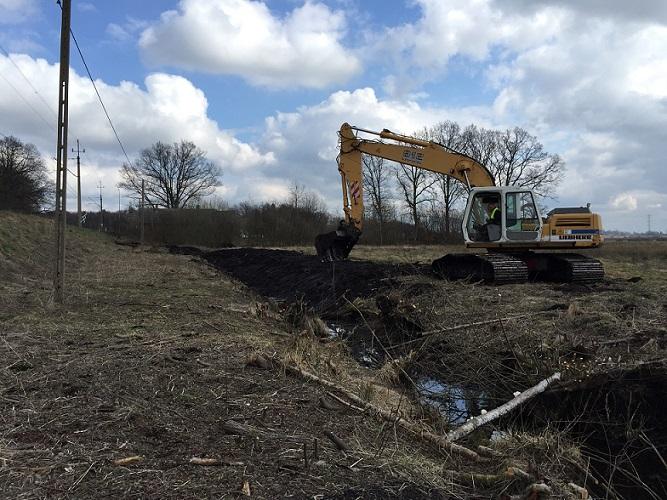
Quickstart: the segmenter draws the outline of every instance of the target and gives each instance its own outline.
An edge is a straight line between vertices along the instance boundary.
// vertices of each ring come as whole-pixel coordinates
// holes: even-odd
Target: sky
[[[224,172],[216,195],[227,202],[280,200],[285,197],[294,181],[319,194],[333,213],[341,210],[340,178],[335,164],[337,131],[343,122],[374,130],[388,129],[407,134],[444,120],[493,128],[523,127],[566,162],[565,176],[549,206],[590,206],[602,215],[605,229],[645,232],[650,214],[652,230],[667,231],[667,3],[663,0],[353,0],[142,0],[88,1],[72,0],[72,29],[130,160],[155,142],[195,141]],[[0,0],[0,132],[36,145],[55,172],[60,9],[54,0]],[[127,207],[129,193],[118,190],[119,168],[126,159],[108,123],[76,49],[72,43],[69,104],[69,149],[80,142],[84,210],[95,210],[100,184],[107,208]],[[75,178],[68,176],[68,208],[76,207]],[[72,171],[76,160],[70,152],[68,166]]]

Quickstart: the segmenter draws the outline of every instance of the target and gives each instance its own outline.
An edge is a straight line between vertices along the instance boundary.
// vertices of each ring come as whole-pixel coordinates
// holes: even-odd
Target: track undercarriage
[[[483,254],[449,254],[433,262],[432,266],[435,273],[443,278],[452,279],[470,279],[487,283],[503,284],[508,283],[519,283],[529,281],[540,281],[578,283],[594,283],[602,280],[604,276],[604,269],[602,263],[596,259],[573,253],[539,253],[526,251],[514,253],[490,252]]]

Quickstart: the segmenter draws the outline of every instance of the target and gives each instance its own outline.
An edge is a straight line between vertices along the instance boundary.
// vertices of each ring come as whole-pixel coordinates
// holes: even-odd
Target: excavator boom
[[[339,130],[340,152],[338,159],[338,169],[341,177],[345,218],[336,231],[317,236],[315,245],[319,256],[324,260],[338,260],[346,258],[356,243],[362,231],[364,206],[363,201],[363,187],[362,154],[367,154],[437,173],[448,175],[462,182],[470,188],[496,185],[493,176],[488,169],[469,156],[452,150],[438,143],[395,133],[386,129],[377,132],[352,126],[345,122]],[[380,140],[359,138],[355,132],[360,132],[377,136]]]

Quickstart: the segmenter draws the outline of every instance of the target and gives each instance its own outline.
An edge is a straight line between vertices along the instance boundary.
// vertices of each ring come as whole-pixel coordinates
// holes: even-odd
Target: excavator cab
[[[482,248],[506,247],[516,245],[522,246],[527,243],[539,241],[542,227],[542,220],[533,194],[529,189],[514,187],[471,188],[464,216],[463,227],[464,238],[467,246]]]

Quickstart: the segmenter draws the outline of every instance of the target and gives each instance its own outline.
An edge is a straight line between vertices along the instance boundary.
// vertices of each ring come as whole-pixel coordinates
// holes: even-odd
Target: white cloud
[[[285,180],[295,180],[320,193],[334,213],[341,212],[341,196],[340,177],[336,164],[338,131],[342,123],[346,122],[359,127],[377,131],[386,128],[398,133],[411,134],[439,121],[449,119],[465,124],[473,122],[486,126],[491,126],[488,109],[471,107],[454,109],[425,107],[416,102],[407,100],[380,100],[372,88],[364,88],[351,91],[340,91],[332,93],[327,99],[313,106],[304,106],[291,113],[279,113],[266,119],[266,129],[262,144],[263,148],[275,152],[276,164],[262,169],[265,175],[274,179],[281,184],[285,184]]]
[[[125,41],[130,39],[131,37],[130,33],[124,28],[120,25],[115,23],[109,23],[106,28],[106,33],[116,40],[121,41]]]
[[[76,6],[79,11],[84,12],[97,12],[97,8],[93,3],[89,2],[76,2]]]
[[[465,124],[471,121],[487,126],[519,125],[538,135],[549,151],[559,153],[566,160],[567,174],[558,191],[557,206],[582,205],[590,201],[603,215],[605,228],[629,228],[653,210],[655,227],[667,228],[667,218],[658,207],[665,206],[667,175],[664,169],[664,132],[667,128],[667,28],[647,19],[628,21],[600,7],[597,16],[585,17],[565,0],[525,11],[508,9],[503,2],[476,0],[471,8],[468,2],[417,0],[423,14],[417,22],[392,29],[380,38],[387,53],[399,54],[394,62],[404,62],[405,74],[389,74],[384,81],[396,96],[404,95],[403,75],[412,81],[436,77],[453,55],[484,60],[488,64],[487,79],[498,94],[491,106],[463,109],[440,109],[421,106],[407,99],[379,100],[371,89],[335,93],[317,106],[302,108],[293,113],[280,113],[268,120],[266,142],[292,177],[299,175],[311,185],[328,186],[324,191],[333,208],[338,204],[338,175],[331,163],[336,151],[330,133],[343,121],[374,129],[386,127],[408,133],[432,122],[450,118]],[[497,49],[491,58],[488,50]]]
[[[630,193],[622,193],[615,196],[611,201],[611,206],[615,209],[623,211],[636,211],[638,206],[638,202],[636,197]]]
[[[203,92],[183,77],[159,73],[146,77],[144,89],[131,82],[122,82],[118,85],[109,85],[99,79],[96,83],[123,143],[131,159],[142,149],[159,140],[166,142],[191,140],[207,152],[209,158],[219,164],[223,170],[223,180],[274,162],[273,156],[237,139],[208,116],[208,102]],[[118,169],[125,159],[108,124],[89,80],[70,70],[69,140],[72,145],[78,137],[86,151],[82,164],[84,173],[82,179],[86,196],[91,195],[99,178],[110,189],[118,182]],[[56,115],[32,90],[28,91],[21,75],[6,57],[0,55],[0,72],[21,94],[12,89],[4,79],[0,79],[0,125],[0,133],[14,135],[25,141],[34,143],[51,164],[54,155]],[[58,65],[24,55],[12,55],[13,59],[47,103],[56,103],[57,86],[51,84],[58,81]]]
[[[639,232],[647,231],[649,218],[651,222],[651,230],[667,232],[667,220],[664,216],[664,207],[667,207],[667,193],[657,191],[652,189],[640,190],[635,189],[620,193],[611,198],[606,208],[608,216],[606,227],[612,229],[619,228]],[[613,225],[608,223],[613,221]]]
[[[137,34],[148,26],[148,22],[130,17],[129,16],[123,24],[109,23],[106,28],[106,33],[113,39],[119,42],[125,42],[134,38]]]
[[[346,26],[344,14],[332,11],[324,4],[308,1],[296,8],[283,19],[273,15],[264,2],[245,0],[222,0],[215,2],[204,0],[181,0],[178,11],[168,11],[162,14],[160,21],[145,30],[140,37],[140,47],[146,59],[154,64],[179,67],[211,73],[239,75],[253,84],[274,87],[286,87],[299,86],[320,88],[346,81],[360,70],[360,63],[352,53],[341,45]]]
[[[31,18],[32,15],[36,12],[37,8],[34,0],[0,0],[0,24],[10,24],[23,22]]]
[[[390,28],[373,36],[373,52],[391,62],[390,74],[385,80],[385,89],[393,95],[401,95],[411,91],[422,83],[440,75],[446,68],[452,56],[463,56],[479,62],[487,58],[491,49],[498,46],[513,50],[520,50],[553,37],[559,30],[566,13],[557,9],[546,9],[526,15],[503,12],[493,0],[414,0],[421,10],[421,16],[416,22]]]
[[[590,18],[612,19],[624,22],[657,23],[667,24],[667,3],[662,0],[641,0],[637,2],[632,2],[625,0],[503,0],[503,8],[511,11],[529,13],[548,7],[559,7],[574,11],[579,16]]]
[[[610,12],[600,5],[595,15],[585,16],[570,1],[548,2],[548,9],[559,8],[561,13],[558,32],[490,65],[487,73],[488,81],[498,93],[493,106],[497,120],[516,123],[546,138],[558,132],[566,132],[566,139],[546,144],[548,148],[561,154],[567,163],[567,176],[558,191],[561,205],[578,205],[590,201],[595,209],[602,212],[605,228],[631,228],[637,215],[630,216],[630,211],[645,215],[652,207],[640,193],[655,192],[657,196],[666,196],[667,174],[664,169],[664,131],[667,126],[667,27],[659,25],[661,7],[654,3],[655,19],[626,19]],[[667,227],[667,217],[658,211],[654,219],[656,226]],[[545,7],[538,2],[526,11],[531,15],[539,15]],[[507,10],[511,3],[495,2]]]

